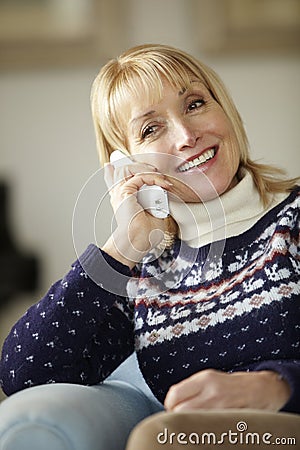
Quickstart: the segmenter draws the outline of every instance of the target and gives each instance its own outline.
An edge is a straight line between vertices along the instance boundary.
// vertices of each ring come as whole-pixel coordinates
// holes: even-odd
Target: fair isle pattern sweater
[[[23,316],[12,329],[3,347],[0,369],[1,384],[6,395],[37,384],[64,382],[92,385],[101,382],[135,349],[144,378],[157,398],[162,402],[170,386],[198,371],[211,368],[228,372],[270,370],[276,371],[287,380],[291,388],[291,397],[282,410],[300,413],[300,314],[299,207],[300,189],[296,188],[285,200],[265,214],[256,224],[242,234],[228,238],[222,245],[221,255],[218,244],[212,252],[209,244],[195,250],[178,239],[171,250],[167,250],[156,259],[150,255],[134,273],[91,244],[62,280],[54,284],[46,295]],[[114,293],[117,285],[119,294]]]

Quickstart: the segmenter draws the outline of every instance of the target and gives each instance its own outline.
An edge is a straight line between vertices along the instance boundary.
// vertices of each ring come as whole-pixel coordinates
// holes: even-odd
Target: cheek
[[[237,169],[240,161],[240,151],[238,141],[235,134],[233,130],[232,130],[230,134],[230,144],[229,157],[231,161],[233,167]]]
[[[136,154],[134,159],[139,162],[149,164],[153,166],[160,172],[166,174],[170,172],[170,168],[174,166],[175,164],[174,160],[177,158],[167,153],[162,153],[160,149],[160,151],[148,150],[144,153],[140,153]]]
[[[223,113],[223,117],[220,117],[219,126],[219,131],[221,132],[223,139],[227,146],[228,156],[229,159],[234,163],[240,159],[240,154],[238,141],[235,132],[231,123]]]
[[[139,162],[153,165],[161,172],[165,173],[170,166],[172,157],[170,146],[170,137],[165,136],[151,142],[147,142],[140,144],[129,143],[129,150],[132,155],[134,155],[134,159]]]
[[[213,114],[210,121],[209,122],[208,127],[210,127],[218,134],[224,138],[228,137],[233,133],[233,129],[231,124],[224,112],[220,109],[217,113]]]
[[[149,142],[147,140],[143,142],[139,142],[139,139],[134,137],[128,136],[128,150],[129,150],[131,154],[142,155],[146,155],[152,153],[158,153],[160,152],[162,147],[160,139],[159,141]]]

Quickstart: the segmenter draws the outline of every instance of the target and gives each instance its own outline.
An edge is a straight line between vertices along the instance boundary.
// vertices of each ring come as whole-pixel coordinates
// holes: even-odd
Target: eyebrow
[[[129,122],[132,124],[133,124],[138,121],[145,118],[150,116],[154,114],[155,112],[155,110],[150,110],[143,114],[134,118]]]
[[[134,118],[130,121],[130,124],[133,125],[140,120],[148,117],[152,115],[157,111],[154,110],[150,110],[143,114]],[[181,91],[178,92],[179,97],[180,96],[184,94],[188,89],[184,87]],[[201,81],[196,79],[194,79],[190,81],[192,82],[190,83],[201,83]]]

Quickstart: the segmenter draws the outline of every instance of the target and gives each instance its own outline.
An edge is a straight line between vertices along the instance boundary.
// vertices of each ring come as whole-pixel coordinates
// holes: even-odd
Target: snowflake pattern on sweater
[[[95,384],[103,380],[135,349],[144,378],[158,400],[163,401],[170,386],[198,371],[209,368],[231,372],[235,371],[274,370],[283,376],[291,386],[292,395],[283,410],[300,413],[300,312],[299,205],[300,189],[296,188],[285,200],[270,211],[245,233],[227,239],[221,255],[211,251],[210,244],[195,250],[178,239],[172,249],[165,251],[158,259],[149,254],[133,275],[128,268],[104,254],[105,261],[118,272],[131,279],[127,285],[128,297],[114,294],[105,290],[108,284],[118,283],[117,274],[115,280],[102,268],[98,285],[88,276],[87,266],[92,268],[95,255],[101,252],[92,244],[65,278],[55,284],[38,304],[31,307],[13,328],[3,347],[0,369],[0,378],[3,389],[8,394],[33,385],[56,382]]]

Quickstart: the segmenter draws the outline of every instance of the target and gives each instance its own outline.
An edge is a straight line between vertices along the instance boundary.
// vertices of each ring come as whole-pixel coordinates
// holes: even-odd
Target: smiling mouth
[[[217,146],[204,151],[200,156],[199,156],[184,163],[178,167],[178,171],[181,172],[185,172],[192,168],[197,167],[199,167],[214,157],[217,151]]]

